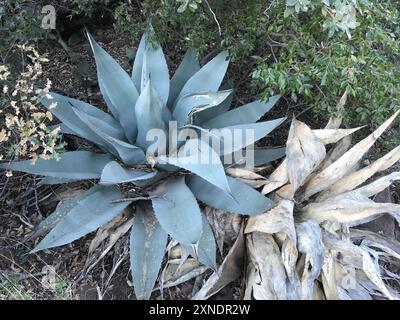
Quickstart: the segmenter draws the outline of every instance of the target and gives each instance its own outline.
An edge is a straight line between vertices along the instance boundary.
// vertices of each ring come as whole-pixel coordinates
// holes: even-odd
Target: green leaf
[[[152,179],[156,176],[157,172],[148,172],[139,170],[131,169],[125,169],[119,164],[115,161],[112,161],[105,166],[102,172],[99,184],[105,185],[109,185],[123,183],[131,183],[135,184],[135,181],[146,180]]]
[[[222,102],[217,106],[200,111],[196,113],[194,118],[195,124],[201,125],[206,122],[218,116],[226,113],[230,108],[232,103],[233,97],[233,90],[232,93]]]
[[[231,177],[227,177],[228,181],[234,200],[219,191],[216,187],[199,177],[195,176],[191,176],[188,180],[188,186],[196,198],[201,201],[212,207],[234,213],[248,215],[254,215],[264,213],[274,205],[271,200],[249,186]]]
[[[115,60],[103,49],[96,42],[88,32],[88,36],[96,62],[98,79],[101,91],[112,113],[120,122],[129,141],[133,142],[136,136],[137,131],[137,127],[134,110],[135,103],[139,95],[133,82],[129,76]]]
[[[76,206],[84,199],[98,191],[100,186],[96,185],[95,186],[77,196],[70,199],[65,200],[61,200],[54,212],[50,214],[47,218],[40,222],[38,226],[37,225],[33,231],[33,236],[35,237],[39,236],[55,226],[59,222]]]
[[[200,240],[202,232],[202,221],[200,209],[196,200],[190,190],[186,185],[183,177],[178,177],[169,179],[154,190],[149,193],[152,197],[152,204],[156,216],[163,229],[175,239],[179,242],[185,244],[195,244]]]
[[[146,38],[146,34],[143,34],[137,50],[135,58],[131,77],[134,84],[138,92],[140,92],[141,88],[142,71],[143,65],[143,58],[145,50],[146,44],[145,45]]]
[[[176,157],[159,156],[159,161],[164,161],[170,164],[192,172],[206,180],[229,195],[230,194],[230,190],[223,166],[217,153],[206,143],[199,139],[189,139],[186,143],[179,151]]]
[[[112,203],[112,201],[122,199],[122,194],[116,187],[107,187],[97,186],[95,192],[89,191],[90,194],[75,203],[71,201],[71,209],[37,246],[31,253],[46,249],[55,247],[70,243],[75,240],[80,238],[91,232],[95,231],[100,226],[108,222],[123,211],[131,202],[124,202]]]
[[[177,102],[183,97],[189,94],[200,92],[207,92],[209,91],[214,92],[218,90],[225,75],[229,62],[227,59],[228,53],[225,51],[220,53],[197,72],[187,81],[179,94],[176,100]]]
[[[153,211],[150,205],[146,203],[142,203],[142,205],[137,205],[130,238],[130,261],[132,273],[132,277],[136,298],[139,300],[146,300],[150,298],[152,292],[158,276],[166,249],[168,236],[161,227],[154,215]]]
[[[254,161],[253,166],[255,167],[264,165],[277,160],[285,156],[286,151],[286,147],[266,147],[262,148],[256,148],[251,151],[247,150],[254,153]],[[244,162],[245,158],[243,158],[243,162],[240,161],[240,159],[237,159],[235,167],[241,167],[246,166]]]
[[[145,162],[145,156],[143,150],[131,144],[121,140],[115,138],[101,131],[92,120],[89,116],[73,108],[73,110],[77,116],[84,120],[86,124],[96,135],[102,139],[102,143],[108,151],[121,159],[125,164],[129,165],[140,164]]]
[[[40,175],[57,178],[75,179],[79,180],[84,179],[95,179],[100,178],[104,166],[112,160],[109,154],[98,154],[86,151],[73,151],[60,154],[61,160],[49,159],[51,160],[38,159],[33,166],[29,160],[21,161],[16,161],[9,163],[4,163],[0,164],[0,168]]]
[[[56,110],[61,106],[67,108],[71,108],[71,104],[77,109],[82,112],[96,119],[101,129],[107,133],[115,137],[120,139],[124,139],[125,137],[123,129],[119,123],[112,116],[96,107],[91,105],[88,103],[75,99],[60,95],[56,93],[50,92],[49,94],[54,99],[48,99],[44,96],[41,102],[48,108],[52,102],[56,102],[58,106],[53,110]],[[55,114],[62,122],[63,120]],[[49,109],[51,111],[54,109]]]
[[[216,257],[216,244],[213,232],[207,220],[206,216],[202,213],[202,222],[203,228],[202,235],[197,245],[197,255],[193,247],[188,245],[182,244],[184,248],[192,257],[196,258],[203,264],[209,267],[215,271],[217,270]]]
[[[177,69],[175,73],[170,82],[170,89],[168,101],[168,105],[170,108],[174,105],[175,101],[186,82],[200,69],[199,63],[197,57],[197,53],[195,49],[189,48],[186,53],[181,63]]]
[[[173,112],[173,118],[178,122],[178,127],[182,126],[188,122],[193,115],[194,117],[197,112],[201,112],[203,110],[210,109],[219,105],[232,93],[232,90],[225,90],[225,91],[198,93],[190,94],[183,97],[179,100]]]
[[[237,125],[218,129],[205,129],[201,127],[192,125],[186,125],[185,128],[192,128],[200,131],[207,135],[209,139],[208,143],[212,144],[218,155],[225,156],[238,151],[250,145],[264,137],[282,123],[287,118],[281,118],[264,122]],[[219,150],[217,144],[219,142]]]
[[[150,129],[160,129],[166,131],[165,123],[163,122],[162,115],[163,105],[157,94],[152,87],[152,81],[149,80],[143,91],[142,91],[136,104],[135,109],[136,116],[138,123],[138,134],[136,142],[137,145],[145,149],[154,142],[145,139]]]
[[[142,92],[147,83],[150,78],[154,89],[162,103],[163,106],[167,107],[167,104],[170,87],[168,67],[161,47],[159,44],[154,41],[151,43],[146,43],[145,48],[143,59],[141,89]]]
[[[202,126],[205,128],[220,128],[243,124],[252,123],[256,122],[267,112],[275,105],[278,100],[281,97],[277,95],[272,97],[265,103],[259,100],[234,109],[206,122]]]
[[[77,135],[90,141],[100,146],[104,146],[102,139],[96,134],[76,115],[72,106],[68,103],[62,103],[51,109],[49,109],[68,129]],[[49,99],[44,96],[41,100],[41,102],[44,106],[48,108],[54,101],[54,99]]]

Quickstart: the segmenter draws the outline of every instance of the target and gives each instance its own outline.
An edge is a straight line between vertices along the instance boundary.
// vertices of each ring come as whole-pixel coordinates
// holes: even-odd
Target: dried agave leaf
[[[296,224],[298,250],[304,257],[303,267],[300,271],[301,293],[301,299],[311,300],[313,296],[314,283],[320,274],[323,262],[325,250],[322,240],[321,230],[318,224],[312,220],[308,220],[304,222]]]
[[[294,204],[292,201],[283,199],[273,208],[263,214],[249,217],[246,226],[245,230],[245,234],[256,232],[261,232],[269,234],[273,234],[281,232],[285,232],[289,237],[292,240],[296,243],[296,234],[293,217],[293,212]]]
[[[109,235],[109,239],[105,248],[97,259],[88,267],[87,272],[88,272],[94,268],[106,255],[114,246],[120,238],[124,236],[131,228],[133,224],[133,218],[132,218],[120,226],[111,233]]]
[[[286,300],[288,295],[286,285],[286,275],[285,268],[283,264],[279,247],[272,235],[260,232],[253,232],[247,236],[247,248],[249,259],[249,264],[247,270],[247,280],[245,298],[250,298],[252,296],[257,300]]]
[[[280,187],[286,184],[289,180],[287,159],[285,158],[283,161],[273,173],[268,177],[267,184],[263,187],[262,194],[266,195]]]
[[[389,300],[394,300],[395,298],[389,291],[384,283],[380,274],[378,262],[376,260],[372,260],[371,256],[369,255],[368,251],[364,250],[363,249],[363,254],[362,258],[363,264],[363,270],[368,277],[378,288]]]
[[[275,171],[269,176],[267,182],[262,190],[262,194],[268,194],[273,191],[281,187],[289,182],[288,168],[287,163],[287,158],[285,158]],[[351,131],[341,131],[342,135],[343,136],[339,136],[336,132],[336,130],[332,131],[327,131],[332,135],[336,136],[337,141],[345,137],[351,133]],[[324,139],[328,141],[334,141],[333,137],[329,136],[324,133],[325,138]],[[316,130],[313,130],[314,135]],[[317,133],[317,139],[318,137],[318,131]],[[353,130],[352,128],[348,130]]]
[[[325,294],[324,293],[323,288],[319,281],[315,281],[314,284],[312,299],[313,300],[326,300]]]
[[[261,187],[268,183],[266,179],[265,178],[258,180],[250,180],[239,178],[236,179],[256,189]]]
[[[289,180],[292,186],[292,191],[293,195],[299,187],[303,185],[308,176],[322,161],[325,157],[326,153],[324,145],[307,125],[293,118],[287,142],[286,155]]]
[[[363,125],[362,127],[358,127],[349,129],[314,129],[313,132],[316,137],[322,142],[326,145],[328,144],[332,144],[336,143],[345,137],[350,135],[364,127]]]
[[[188,259],[182,264],[180,259],[173,259],[168,261],[164,269],[161,277],[162,285],[161,285],[152,291],[162,289],[173,287],[188,281],[204,273],[209,267],[204,266],[200,266],[199,262],[195,259]]]
[[[90,256],[99,246],[100,246],[102,242],[108,238],[111,232],[119,226],[125,221],[126,221],[126,216],[128,212],[128,209],[125,209],[124,212],[117,216],[109,222],[104,225],[100,227],[95,236],[91,242],[89,246],[88,255],[88,260]]]
[[[325,255],[321,273],[321,279],[324,292],[325,296],[326,296],[327,300],[337,300],[339,295],[337,286],[336,281],[336,274],[334,257],[334,253],[330,251],[327,251],[329,252]]]
[[[301,217],[305,219],[313,219],[320,223],[326,220],[339,222],[340,223],[352,223],[382,213],[400,210],[400,204],[384,203],[376,203],[370,199],[364,196],[355,196],[351,194],[345,194],[332,198],[330,198],[322,202],[311,203],[302,209]]]
[[[320,171],[321,171],[329,166],[337,160],[350,148],[352,140],[352,136],[348,135],[335,144],[333,148],[330,149],[325,158],[318,168],[314,174],[315,174]]]
[[[304,199],[307,199],[311,196],[325,189],[346,175],[351,169],[362,157],[389,126],[394,120],[400,111],[398,111],[370,135],[358,143],[332,164],[314,177],[307,183],[303,196]]]
[[[332,196],[346,192],[352,190],[364,182],[378,172],[383,171],[389,168],[393,165],[400,160],[400,145],[370,165],[362,169],[348,175],[340,179],[329,187],[326,191],[323,192],[319,198],[322,200]]]
[[[222,263],[217,272],[214,272],[208,279],[203,286],[192,299],[195,300],[205,300],[212,296],[218,292],[241,275],[243,269],[245,248],[243,233],[243,225],[240,231],[235,242]]]
[[[382,236],[374,232],[367,230],[355,229],[351,229],[350,237],[354,241],[359,241],[366,246],[371,247],[376,247],[386,252],[395,258],[400,259],[400,247],[399,242]]]
[[[224,171],[226,171],[226,173],[233,177],[248,180],[266,180],[266,178],[250,170],[239,168],[228,168]]]
[[[357,189],[349,193],[352,194],[359,195],[361,196],[370,197],[375,195],[381,192],[390,186],[394,181],[399,180],[400,180],[400,172],[395,172],[376,180],[373,182]]]
[[[263,176],[259,174],[257,174],[255,168],[250,169],[250,168],[243,169],[241,168],[226,168],[226,173],[240,181],[241,181],[253,187],[254,188],[258,188],[266,184],[267,183],[267,179]]]

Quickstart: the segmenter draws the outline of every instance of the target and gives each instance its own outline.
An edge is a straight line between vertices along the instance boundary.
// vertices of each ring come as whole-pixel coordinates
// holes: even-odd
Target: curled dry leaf
[[[296,192],[299,187],[302,186],[308,176],[321,162],[325,157],[326,153],[324,145],[316,136],[310,128],[303,123],[294,118],[291,125],[288,138],[286,151],[287,167],[289,178],[292,188],[292,196]]]

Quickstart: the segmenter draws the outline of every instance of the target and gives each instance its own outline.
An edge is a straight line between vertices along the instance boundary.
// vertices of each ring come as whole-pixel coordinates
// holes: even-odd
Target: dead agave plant
[[[394,181],[400,179],[400,172],[394,172],[375,180],[370,180],[376,173],[385,171],[396,163],[400,158],[400,146],[366,167],[360,168],[359,163],[374,143],[391,124],[400,111],[398,111],[370,135],[351,147],[351,134],[359,129],[339,129],[341,121],[337,119],[330,121],[326,128],[321,130],[312,130],[302,122],[293,118],[287,143],[286,158],[264,183],[262,192],[273,198],[277,205],[264,214],[248,218],[244,231],[249,259],[246,272],[246,287],[245,298],[266,299],[374,299],[378,298],[399,299],[399,294],[389,285],[398,282],[400,277],[386,268],[384,262],[400,259],[400,244],[394,240],[385,238],[378,234],[355,228],[359,225],[375,219],[385,212],[399,217],[400,205],[391,203],[376,203],[371,198],[388,187]],[[325,146],[329,144],[333,145],[327,153]]]

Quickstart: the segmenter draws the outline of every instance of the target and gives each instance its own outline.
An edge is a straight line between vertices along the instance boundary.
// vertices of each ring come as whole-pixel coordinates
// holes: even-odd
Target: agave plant
[[[351,148],[351,134],[359,129],[339,129],[340,120],[334,118],[323,130],[312,130],[302,122],[294,119],[291,126],[287,143],[286,157],[279,167],[274,171],[264,184],[263,193],[270,195],[278,205],[262,215],[250,217],[244,230],[250,262],[247,268],[247,283],[246,298],[267,299],[365,299],[377,298],[398,299],[399,296],[386,280],[398,281],[399,277],[386,268],[387,264],[400,258],[400,244],[394,240],[361,228],[356,227],[379,217],[384,213],[390,213],[399,221],[400,204],[390,203],[377,203],[371,198],[388,187],[394,181],[400,179],[400,172],[394,172],[373,181],[369,180],[376,173],[385,171],[400,160],[400,145],[381,158],[367,166],[360,168],[360,161],[374,143],[390,125],[400,110],[374,132]],[[326,144],[334,144],[327,153]]]
[[[95,57],[99,86],[111,115],[87,103],[54,93],[44,96],[41,101],[60,121],[63,133],[76,135],[97,145],[104,152],[76,151],[62,153],[60,161],[39,159],[33,166],[29,161],[18,161],[0,164],[2,168],[44,176],[42,184],[59,184],[88,179],[98,179],[98,184],[76,197],[61,203],[54,212],[38,226],[36,231],[52,226],[51,230],[35,248],[33,252],[67,244],[95,230],[113,219],[126,209],[135,209],[130,241],[131,270],[136,297],[140,299],[149,298],[157,278],[165,251],[168,235],[177,241],[202,263],[216,269],[215,243],[212,231],[203,215],[198,202],[233,213],[256,216],[274,206],[271,200],[244,183],[225,174],[224,158],[247,147],[266,135],[283,122],[283,118],[271,121],[257,122],[277,101],[279,97],[275,96],[265,103],[257,101],[229,110],[232,100],[232,90],[219,90],[229,63],[226,52],[222,52],[201,68],[194,50],[189,49],[171,80],[161,46],[150,39],[149,32],[143,36],[138,48],[131,77],[88,33],[89,41]],[[174,145],[148,152],[154,145],[148,138],[148,133],[155,129],[167,136],[179,135],[189,128],[222,141],[224,137],[213,129],[221,129],[232,134],[236,131],[252,130],[252,139],[241,140],[233,144],[214,147],[210,141],[194,137],[184,139]],[[254,163],[260,165],[282,157],[285,152],[284,148],[254,148]],[[192,161],[204,155],[207,163]],[[175,129],[171,129],[170,122],[175,121]],[[244,163],[230,163],[230,167]]]

